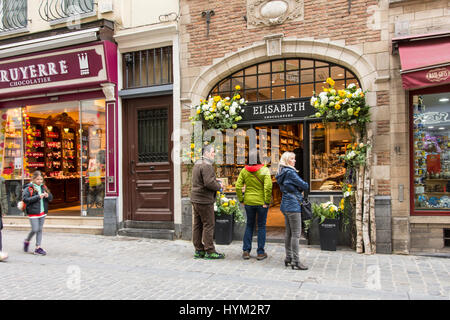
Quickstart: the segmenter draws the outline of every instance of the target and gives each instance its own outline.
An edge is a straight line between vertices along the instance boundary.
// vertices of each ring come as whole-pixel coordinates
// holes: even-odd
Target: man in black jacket
[[[203,158],[195,163],[192,174],[192,183],[191,200],[193,207],[193,244],[195,248],[194,258],[217,259],[223,259],[225,255],[216,252],[213,240],[215,222],[214,209],[214,205],[216,198],[217,191],[222,190],[222,185],[216,178],[213,165],[215,154],[214,145],[207,145],[203,150]]]

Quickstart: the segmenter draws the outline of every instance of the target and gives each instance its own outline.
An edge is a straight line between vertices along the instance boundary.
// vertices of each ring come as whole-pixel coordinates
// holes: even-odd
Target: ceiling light
[[[440,98],[439,101],[442,102],[448,102],[450,99],[448,98]]]
[[[444,130],[446,128],[443,127],[439,127],[439,130]]]
[[[433,129],[435,127],[433,126],[428,126],[428,129]]]

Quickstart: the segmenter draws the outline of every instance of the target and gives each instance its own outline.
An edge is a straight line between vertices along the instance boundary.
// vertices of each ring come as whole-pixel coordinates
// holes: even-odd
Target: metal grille
[[[42,19],[46,21],[52,21],[72,17],[75,19],[79,16],[85,14],[90,13],[94,11],[94,0],[41,0],[39,9],[39,13]]]
[[[27,26],[27,0],[0,0],[0,32],[10,31],[19,29],[23,28]]]
[[[169,142],[168,137],[169,136],[168,129],[168,109],[155,109],[151,110],[144,110],[138,111],[138,154],[139,162],[143,163],[156,162],[168,162],[168,147]]]
[[[157,85],[169,84],[173,83],[172,66],[172,46],[164,47],[127,53],[123,55],[124,75],[124,84],[125,88],[135,88],[152,86]]]

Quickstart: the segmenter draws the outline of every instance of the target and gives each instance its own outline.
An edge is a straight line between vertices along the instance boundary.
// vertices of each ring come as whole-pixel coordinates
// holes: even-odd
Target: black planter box
[[[339,221],[338,219],[325,219],[323,223],[319,224],[320,244],[321,250],[336,251],[337,241],[338,239]]]
[[[233,228],[234,222],[233,215],[223,215],[219,216],[215,216],[215,228],[214,232],[215,236],[215,240],[216,244],[223,245],[227,245],[231,243],[233,239]]]

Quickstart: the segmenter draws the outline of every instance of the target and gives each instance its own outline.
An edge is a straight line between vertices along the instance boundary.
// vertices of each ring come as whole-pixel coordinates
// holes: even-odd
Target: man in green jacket
[[[195,163],[192,174],[192,179],[191,202],[193,206],[193,244],[195,248],[194,258],[217,259],[223,259],[225,255],[216,252],[213,240],[215,223],[214,206],[217,192],[223,188],[220,181],[216,179],[215,173],[213,165],[215,154],[214,145],[207,145],[203,150],[203,158]]]
[[[239,201],[245,205],[247,220],[245,232],[243,240],[243,259],[249,259],[251,251],[253,232],[256,219],[258,231],[257,235],[258,241],[257,260],[262,260],[268,257],[264,249],[266,238],[266,224],[268,209],[271,201],[272,191],[272,181],[270,171],[266,165],[261,164],[257,151],[250,151],[249,155],[256,153],[256,164],[252,165],[247,165],[240,173],[236,185],[236,193]],[[242,189],[245,184],[245,194],[243,195]]]

